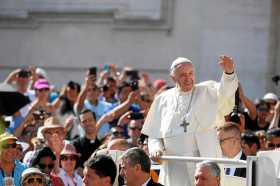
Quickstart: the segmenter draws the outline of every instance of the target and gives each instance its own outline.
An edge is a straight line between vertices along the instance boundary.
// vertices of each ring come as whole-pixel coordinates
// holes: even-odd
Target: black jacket
[[[236,168],[235,173],[234,171],[234,176],[242,177],[246,178],[246,168]],[[240,160],[246,160],[246,156],[242,151],[242,154]]]
[[[151,178],[147,185],[148,186],[164,186],[162,184],[154,182],[152,179],[153,178]]]

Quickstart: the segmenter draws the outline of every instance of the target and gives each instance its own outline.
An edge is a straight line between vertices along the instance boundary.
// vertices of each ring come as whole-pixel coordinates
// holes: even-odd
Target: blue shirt
[[[7,131],[10,133],[14,133],[17,127],[19,127],[22,122],[24,121],[24,116],[23,118],[20,114],[19,116],[13,116],[11,121],[10,124],[9,128],[7,128]]]
[[[92,105],[90,101],[86,99],[84,103],[85,108],[86,108],[90,110],[95,113],[97,122],[104,114],[105,114],[113,109],[113,108],[112,104],[104,101],[98,100],[97,105]],[[97,135],[98,137],[98,139],[102,139],[108,132],[109,134],[110,129],[110,125],[108,123],[104,123],[100,129],[99,130]]]
[[[27,166],[20,162],[21,161],[15,160],[15,166],[12,177],[13,177],[15,186],[21,186],[20,181],[21,183],[21,175],[24,170],[27,169]],[[4,181],[3,183],[4,177],[3,179],[4,172],[5,171],[1,170],[0,177],[0,185],[4,185]]]

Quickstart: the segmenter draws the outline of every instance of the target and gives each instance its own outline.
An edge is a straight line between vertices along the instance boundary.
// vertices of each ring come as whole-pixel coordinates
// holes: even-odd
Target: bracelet
[[[234,71],[230,73],[225,72],[225,74],[230,75],[234,74]]]

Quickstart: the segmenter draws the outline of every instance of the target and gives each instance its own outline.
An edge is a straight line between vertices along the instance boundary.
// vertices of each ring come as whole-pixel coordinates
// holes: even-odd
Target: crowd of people
[[[214,148],[218,144],[222,157],[246,160],[246,156],[255,156],[258,151],[275,150],[280,150],[280,131],[279,127],[280,107],[280,101],[275,93],[267,93],[262,98],[253,101],[247,97],[236,75],[233,61],[230,57],[224,56],[219,58],[223,73],[221,82],[211,82],[195,85],[194,72],[191,61],[185,58],[178,58],[171,65],[170,74],[175,83],[175,87],[170,87],[165,79],[151,80],[148,74],[129,67],[118,69],[115,64],[105,65],[101,68],[91,67],[85,73],[84,80],[81,85],[76,79],[70,81],[60,88],[53,86],[45,70],[34,66],[23,69],[17,69],[11,72],[3,82],[12,85],[16,91],[28,97],[30,102],[12,115],[2,117],[5,126],[0,128],[0,185],[29,186],[37,185],[70,186],[94,186],[125,185],[130,186],[177,185],[171,178],[167,181],[159,179],[159,170],[151,168],[153,164],[159,164],[166,165],[159,159],[162,154],[175,155],[188,155],[192,156],[203,155],[204,151],[199,147],[206,145],[201,142],[207,140],[209,148]],[[215,162],[200,162],[189,176],[194,179],[186,181],[197,186],[208,185],[212,186],[219,185],[221,170],[227,175],[246,177],[246,168],[226,168],[222,170]],[[185,179],[183,170],[175,173],[182,178],[173,177],[176,181]],[[165,180],[171,165],[165,171],[160,169],[160,174],[165,173]],[[181,150],[187,145],[192,146],[186,151]],[[181,170],[178,162],[174,167]],[[223,117],[214,117],[217,112]],[[206,130],[210,131],[208,136],[204,135]],[[223,123],[213,127],[215,122]],[[211,155],[217,152],[215,148]],[[204,178],[209,177],[208,183]],[[215,135],[217,143],[213,139]],[[209,144],[213,140],[213,145]]]

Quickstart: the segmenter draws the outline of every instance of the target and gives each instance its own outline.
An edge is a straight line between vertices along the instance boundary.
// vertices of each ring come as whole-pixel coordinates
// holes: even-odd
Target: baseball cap
[[[50,87],[49,82],[45,79],[39,79],[35,82],[34,87],[34,89],[38,90],[48,88],[49,90]]]

